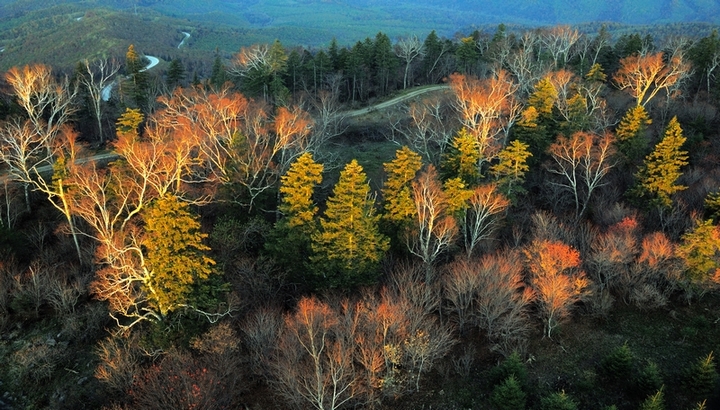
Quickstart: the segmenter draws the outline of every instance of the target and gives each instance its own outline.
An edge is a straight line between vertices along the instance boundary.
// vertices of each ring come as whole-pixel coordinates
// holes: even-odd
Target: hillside
[[[664,1],[662,6],[650,1],[580,2],[580,7],[567,1],[531,2],[516,0],[484,2],[482,9],[466,0],[439,3],[431,0],[391,2],[367,0],[357,2],[306,0],[207,1],[203,2],[151,0],[140,1],[118,0],[79,1],[67,0],[44,2],[2,0],[0,4],[0,39],[0,70],[32,62],[52,63],[55,67],[71,68],[78,60],[106,55],[119,56],[133,43],[141,52],[170,58],[191,54],[198,60],[208,61],[217,49],[226,57],[244,46],[259,43],[270,43],[276,38],[289,47],[300,45],[311,48],[327,45],[335,37],[340,45],[349,45],[382,31],[393,39],[415,34],[422,38],[434,29],[439,35],[449,38],[475,30],[493,31],[499,22],[521,30],[527,27],[577,23],[584,32],[596,32],[600,22],[607,22],[613,33],[635,32],[684,34],[691,36],[707,35],[713,24],[720,21],[720,6],[713,2],[688,1]],[[177,50],[177,44],[183,39],[182,30],[194,33],[184,51]]]

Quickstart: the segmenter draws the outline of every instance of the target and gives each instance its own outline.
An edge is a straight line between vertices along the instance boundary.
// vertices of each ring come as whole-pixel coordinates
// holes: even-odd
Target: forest
[[[0,408],[135,409],[346,409],[712,409],[720,406],[716,353],[720,347],[720,186],[718,126],[720,38],[716,30],[704,36],[655,36],[645,33],[613,34],[604,26],[591,35],[567,25],[515,31],[501,24],[493,32],[475,31],[449,39],[432,32],[423,39],[411,36],[393,41],[383,32],[346,47],[333,40],[325,48],[286,47],[279,40],[243,47],[228,59],[217,53],[210,65],[179,55],[147,71],[145,57],[130,43],[121,57],[79,61],[72,71],[37,63],[8,68],[0,83]]]

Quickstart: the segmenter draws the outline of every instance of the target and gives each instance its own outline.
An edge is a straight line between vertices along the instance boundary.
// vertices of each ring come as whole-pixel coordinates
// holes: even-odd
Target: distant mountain
[[[216,49],[227,55],[235,52],[242,46],[279,39],[286,46],[302,45],[308,47],[325,46],[335,37],[340,44],[349,45],[382,31],[393,39],[415,34],[422,38],[434,29],[442,36],[451,37],[458,32],[465,34],[474,29],[492,29],[500,23],[526,27],[595,22],[613,22],[617,24],[678,24],[704,22],[711,24],[720,23],[720,2],[707,0],[437,0],[116,0],[0,0],[0,51],[0,70],[19,64],[38,61],[64,66],[85,58],[122,53],[132,43],[145,53],[171,57],[179,53],[176,46],[183,37],[181,31],[192,32],[192,37],[185,47],[195,52],[213,53]]]

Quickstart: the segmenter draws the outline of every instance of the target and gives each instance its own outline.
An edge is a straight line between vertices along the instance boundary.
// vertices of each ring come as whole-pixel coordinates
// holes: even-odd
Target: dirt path
[[[447,89],[449,89],[449,85],[431,85],[433,86],[420,87],[405,94],[393,98],[375,105],[356,110],[341,112],[340,115],[346,118],[351,118],[367,114],[371,112],[391,107],[405,101],[426,93]]]
[[[447,89],[450,87],[446,85],[435,85],[431,86],[421,87],[407,93],[377,104],[357,110],[345,111],[339,114],[337,114],[345,118],[351,118],[367,114],[371,112],[391,107],[405,101],[426,93]],[[81,164],[89,162],[108,161],[116,159],[120,156],[112,151],[76,159],[76,163]],[[45,165],[37,168],[37,172],[41,174],[51,174],[53,169],[52,165]],[[0,176],[0,184],[5,182],[10,178],[7,172],[3,172]],[[149,56],[145,56],[151,60],[151,64],[146,67],[147,70],[157,64],[157,58]]]

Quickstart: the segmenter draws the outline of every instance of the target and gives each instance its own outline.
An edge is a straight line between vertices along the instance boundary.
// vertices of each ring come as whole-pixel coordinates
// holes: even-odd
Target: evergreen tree
[[[607,76],[604,72],[603,67],[599,63],[595,63],[595,64],[591,66],[588,72],[584,77],[589,81],[599,82],[603,82],[603,83],[607,80]]]
[[[528,147],[531,154],[530,163],[538,163],[544,156],[548,148],[552,142],[553,136],[548,128],[545,124],[547,121],[543,120],[542,123],[538,110],[533,106],[529,106],[523,110],[520,120],[513,129],[514,138]]]
[[[131,43],[126,53],[126,62],[125,66],[129,81],[124,88],[125,92],[132,100],[136,107],[138,107],[143,110],[147,109],[148,99],[149,79],[147,74],[143,69],[142,59]]]
[[[377,80],[377,84],[380,95],[386,95],[394,83],[394,74],[399,66],[400,62],[393,50],[391,39],[385,34],[380,32],[376,35],[372,50],[375,71]]]
[[[687,164],[687,152],[680,149],[686,140],[676,117],[673,117],[666,129],[664,138],[655,147],[654,151],[646,157],[643,166],[636,176],[639,184],[636,189],[636,194],[641,197],[649,195],[653,204],[660,208],[665,209],[672,207],[672,195],[679,191],[683,190],[687,187],[675,183],[682,174],[681,168]]]
[[[683,386],[687,392],[689,392],[699,398],[703,398],[712,393],[716,386],[719,378],[714,359],[713,351],[708,354],[709,355],[700,358],[691,366],[685,370],[685,377],[683,382]]]
[[[150,304],[164,316],[170,312],[187,305],[192,305],[193,301],[188,298],[192,291],[193,286],[208,278],[213,271],[212,266],[215,262],[204,254],[210,249],[202,242],[207,235],[200,232],[200,224],[196,217],[188,210],[188,204],[171,195],[166,195],[156,200],[144,213],[145,233],[142,243],[145,253],[145,268],[149,273],[149,280],[144,284]]]
[[[526,396],[522,390],[520,384],[514,375],[510,375],[503,383],[496,386],[493,390],[491,397],[492,404],[499,410],[525,410]]]
[[[664,394],[662,388],[654,394],[647,397],[642,403],[639,410],[665,410],[664,398]]]
[[[213,64],[211,73],[210,82],[211,86],[217,90],[220,89],[227,80],[226,71],[225,67],[220,56],[221,55],[216,55]]]
[[[567,395],[564,391],[554,393],[541,399],[540,408],[542,410],[577,410],[578,406],[577,402],[574,401],[571,396]]]
[[[417,173],[422,167],[422,160],[419,154],[416,153],[405,145],[401,149],[397,150],[395,158],[391,162],[383,164],[386,174],[386,179],[383,185],[382,192],[384,203],[384,210],[383,219],[391,223],[396,228],[402,230],[412,224],[415,219],[416,208],[414,203],[412,191],[412,183]]]
[[[363,169],[354,159],[341,172],[339,182],[334,186],[333,194],[328,200],[324,216],[320,221],[320,230],[312,236],[311,268],[319,287],[340,287],[344,288],[371,283],[376,280],[380,261],[389,247],[389,240],[379,232],[378,223],[379,217],[375,214],[373,198]]]
[[[491,167],[490,171],[497,181],[501,192],[514,202],[517,198],[517,195],[525,192],[522,186],[526,174],[529,170],[528,159],[533,155],[529,150],[529,145],[518,140],[514,140],[503,149],[498,155],[499,162]]]
[[[424,42],[423,48],[425,52],[422,62],[422,71],[429,82],[433,82],[434,74],[438,71],[442,55],[447,52],[447,49],[436,33],[434,29],[426,38]]]
[[[125,112],[119,117],[116,123],[116,132],[119,134],[125,134],[132,133],[135,138],[139,138],[140,132],[140,126],[144,120],[144,117],[142,113],[139,109],[126,108]]]
[[[697,221],[695,228],[691,231],[684,234],[681,239],[681,243],[677,249],[677,256],[683,260],[686,268],[687,274],[691,282],[702,283],[708,279],[720,281],[720,227],[714,224],[712,220],[706,220],[704,221]]]
[[[480,147],[475,138],[466,128],[462,128],[452,140],[449,152],[445,156],[442,167],[445,178],[452,178],[457,177],[464,181],[467,185],[472,186],[476,185],[481,177],[479,167],[481,156]]]
[[[645,109],[642,105],[636,105],[627,111],[616,128],[615,132],[618,143],[618,149],[630,162],[634,162],[643,156],[647,147],[648,142],[646,134],[647,128],[652,122]]]
[[[185,71],[183,66],[179,58],[174,58],[170,63],[167,73],[167,84],[168,88],[173,89],[179,85],[184,80],[185,76]]]
[[[282,199],[278,207],[281,218],[276,224],[266,245],[266,249],[272,254],[275,260],[295,274],[299,275],[310,254],[310,242],[312,235],[317,232],[317,207],[312,198],[315,187],[322,182],[323,165],[315,162],[310,153],[304,153],[291,165],[286,174],[281,177],[281,184],[279,189]]]
[[[455,53],[458,61],[460,72],[464,74],[473,74],[480,57],[475,39],[472,37],[465,37],[460,40],[458,47]]]

